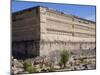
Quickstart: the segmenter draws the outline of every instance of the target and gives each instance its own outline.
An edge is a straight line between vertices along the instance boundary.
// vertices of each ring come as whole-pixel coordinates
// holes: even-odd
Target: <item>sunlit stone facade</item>
[[[96,32],[96,23],[92,21],[81,18],[73,15],[69,15],[62,12],[51,9],[44,7],[39,6],[35,7],[27,9],[14,13],[13,12],[12,19],[12,44],[13,54],[16,56],[27,57],[40,56],[47,55],[47,56],[53,53],[64,50],[68,50],[73,53],[76,52],[76,54],[81,52],[79,51],[83,50],[93,50],[95,49],[95,45],[96,39],[95,40]],[[92,51],[90,52],[90,56],[91,54]]]

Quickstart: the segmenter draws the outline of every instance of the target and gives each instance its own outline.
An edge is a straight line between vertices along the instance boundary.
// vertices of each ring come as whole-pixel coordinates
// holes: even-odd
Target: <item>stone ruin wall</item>
[[[22,57],[30,57],[47,55],[59,55],[59,51],[60,52],[65,49],[66,50],[68,50],[74,54],[78,55],[78,54],[82,52],[80,50],[94,50],[96,46],[95,45],[95,24],[92,23],[86,24],[87,22],[87,20],[85,24],[78,21],[81,19],[79,19],[72,16],[66,15],[65,15],[62,13],[57,12],[53,10],[49,10],[48,8],[41,7],[37,7],[35,8],[29,9],[22,12],[18,12],[18,13],[12,16],[13,20],[12,25],[12,37],[13,41],[12,45],[13,53],[15,56]],[[91,52],[89,55],[91,55],[92,51]],[[84,33],[84,34],[82,33],[83,31]],[[91,51],[87,52],[89,53]],[[83,29],[85,30],[82,30]]]
[[[40,49],[40,53],[41,57],[43,55],[51,55],[53,54],[54,56],[54,53],[57,54],[57,52],[61,52],[63,50],[68,50],[74,54],[77,55],[81,55],[83,53],[85,55],[89,54],[87,55],[90,55],[88,56],[95,55],[95,49],[96,45],[95,40],[95,23],[89,22],[85,20],[82,20],[76,17],[70,15],[66,15],[61,12],[57,12],[57,11],[46,8],[42,8],[41,6],[40,11],[40,18],[41,34]],[[91,51],[92,50],[94,51]]]
[[[26,9],[22,11],[17,12],[12,15],[12,21],[13,19],[12,24],[12,52],[14,56],[19,57],[30,57],[37,56],[39,55],[39,51],[40,45],[39,46],[40,36],[40,23],[39,25],[40,21],[40,18],[39,13],[40,15],[39,8],[28,8],[30,9]]]

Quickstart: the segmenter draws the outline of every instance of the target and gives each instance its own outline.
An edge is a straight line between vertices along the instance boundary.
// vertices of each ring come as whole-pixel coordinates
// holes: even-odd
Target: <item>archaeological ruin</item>
[[[67,50],[73,55],[81,56],[79,55],[88,56],[95,56],[96,44],[96,22],[95,22],[81,18],[77,16],[72,15],[63,13],[63,12],[51,9],[46,7],[41,6],[37,6],[35,7],[34,7],[26,9],[13,13],[12,14],[12,54],[16,57],[27,57],[29,58],[39,56],[47,56],[56,54],[56,52],[59,52],[63,50]]]

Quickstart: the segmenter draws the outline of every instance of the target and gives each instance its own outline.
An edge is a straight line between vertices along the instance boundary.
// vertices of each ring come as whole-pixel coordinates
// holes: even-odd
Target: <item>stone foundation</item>
[[[91,50],[95,49],[95,43],[93,42],[56,42],[58,41],[52,42],[43,42],[43,40],[40,44],[40,52],[41,56],[44,55],[50,55],[50,53],[56,51],[69,50],[70,52],[74,52],[75,54],[76,50],[78,52],[84,51],[83,50],[85,51],[87,50]]]
[[[95,54],[95,42],[69,42],[55,41],[54,42],[44,41],[38,42],[40,41],[24,41],[20,42],[13,42],[13,47],[12,45],[13,49],[13,55],[16,57],[20,57],[18,58],[22,57],[21,58],[26,57],[30,58],[28,57],[44,56],[53,56],[51,55],[55,56],[59,56],[61,52],[61,51],[66,50],[67,50],[73,55],[80,55],[84,54],[82,55],[86,54],[91,55]]]
[[[37,41],[23,41],[19,42],[13,42],[13,45],[12,48],[13,46],[12,51],[13,56],[17,57],[18,58],[29,58],[39,56],[39,42]]]

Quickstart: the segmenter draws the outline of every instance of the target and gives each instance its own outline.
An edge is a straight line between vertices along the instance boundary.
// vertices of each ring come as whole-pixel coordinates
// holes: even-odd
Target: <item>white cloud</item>
[[[95,15],[91,15],[91,16],[84,17],[89,20],[95,21]]]

